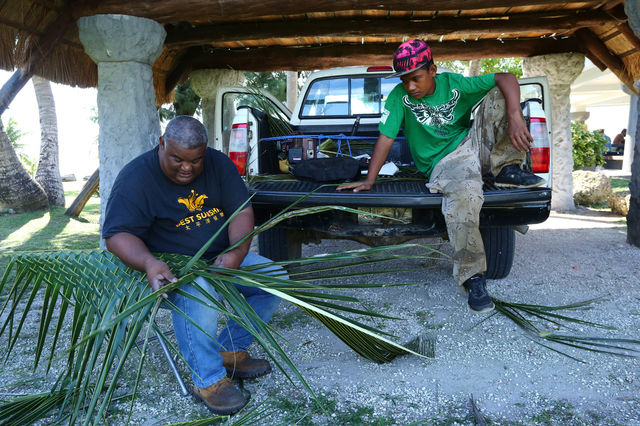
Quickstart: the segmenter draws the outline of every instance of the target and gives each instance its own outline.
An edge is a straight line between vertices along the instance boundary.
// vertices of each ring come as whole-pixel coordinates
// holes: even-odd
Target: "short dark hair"
[[[167,125],[163,137],[165,143],[170,140],[185,148],[190,149],[199,147],[208,142],[207,132],[203,124],[198,120],[190,116],[182,115],[174,117]]]

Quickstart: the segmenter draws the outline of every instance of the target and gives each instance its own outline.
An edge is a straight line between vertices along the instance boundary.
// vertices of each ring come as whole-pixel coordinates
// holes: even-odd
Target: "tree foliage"
[[[264,90],[274,95],[279,101],[286,102],[286,94],[287,78],[286,71],[274,71],[272,72],[245,72],[246,86],[258,90]],[[310,73],[310,71],[302,71],[298,73],[297,89],[300,90]]]
[[[522,58],[518,57],[512,58],[484,58],[481,60],[480,75],[492,73],[507,72],[514,74],[518,78],[522,77]],[[463,74],[468,71],[470,61],[437,61],[437,65],[448,69],[453,72]]]
[[[585,124],[576,122],[572,122],[571,127],[573,146],[573,157],[574,165],[573,169],[577,170],[589,167],[600,166],[605,164],[604,153],[606,149],[607,142],[603,134],[598,131],[588,131]]]
[[[201,112],[201,99],[192,88],[188,78],[184,83],[180,84],[175,88],[173,101],[168,108],[162,107],[158,110],[159,116],[162,121],[169,121],[177,115],[185,115],[192,116],[197,112]]]
[[[21,138],[29,133],[20,129],[17,122],[12,118],[10,118],[6,126],[5,131],[25,170],[33,177],[35,173],[37,164],[35,160],[26,154],[25,149],[25,145],[20,142]]]
[[[256,89],[264,90],[274,95],[280,101],[286,101],[286,71],[274,71],[272,72],[246,72],[244,73],[246,80],[246,86]]]

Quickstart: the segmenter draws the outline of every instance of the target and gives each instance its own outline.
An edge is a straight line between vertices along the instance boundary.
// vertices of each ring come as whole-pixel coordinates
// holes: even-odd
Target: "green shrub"
[[[574,170],[597,166],[601,166],[605,164],[604,153],[606,149],[607,142],[603,134],[597,131],[588,131],[583,123],[572,122],[571,126],[573,145],[573,150]]]

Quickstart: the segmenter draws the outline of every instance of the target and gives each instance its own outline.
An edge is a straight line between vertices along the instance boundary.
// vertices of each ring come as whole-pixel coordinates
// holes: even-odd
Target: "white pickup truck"
[[[442,195],[429,193],[424,184],[425,180],[414,167],[408,147],[402,136],[396,139],[388,159],[401,170],[392,177],[379,179],[370,191],[357,192],[337,192],[333,186],[296,178],[287,171],[288,166],[300,159],[312,160],[323,155],[327,140],[345,156],[371,151],[378,134],[377,128],[381,111],[389,93],[398,82],[400,78],[383,78],[393,71],[390,67],[349,67],[315,72],[310,75],[292,113],[273,96],[242,88],[220,88],[216,105],[214,147],[229,155],[247,180],[258,224],[265,221],[293,202],[315,190],[300,206],[342,205],[402,219],[402,222],[373,219],[368,216],[335,211],[290,219],[259,235],[259,251],[266,256],[277,261],[300,256],[301,244],[330,238],[350,239],[374,246],[427,237],[446,237],[446,227],[441,211]],[[510,273],[515,251],[515,230],[524,225],[543,222],[549,217],[551,197],[551,150],[550,95],[546,78],[539,77],[518,80],[521,86],[521,103],[534,143],[526,166],[545,179],[550,187],[527,189],[499,189],[488,179],[484,184],[485,199],[480,218],[481,229],[487,256],[487,278],[497,279],[506,277]]]

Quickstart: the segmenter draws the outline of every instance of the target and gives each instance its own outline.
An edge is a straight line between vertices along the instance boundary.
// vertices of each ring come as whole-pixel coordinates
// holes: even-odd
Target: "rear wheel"
[[[505,226],[496,226],[498,227],[480,228],[485,250],[487,267],[486,276],[489,279],[501,279],[508,276],[512,267],[515,250],[515,232],[511,227]]]
[[[290,231],[280,228],[275,227],[259,233],[258,240],[258,246],[259,254],[273,261],[279,261],[293,259],[301,258],[301,242],[296,240],[290,235]]]

